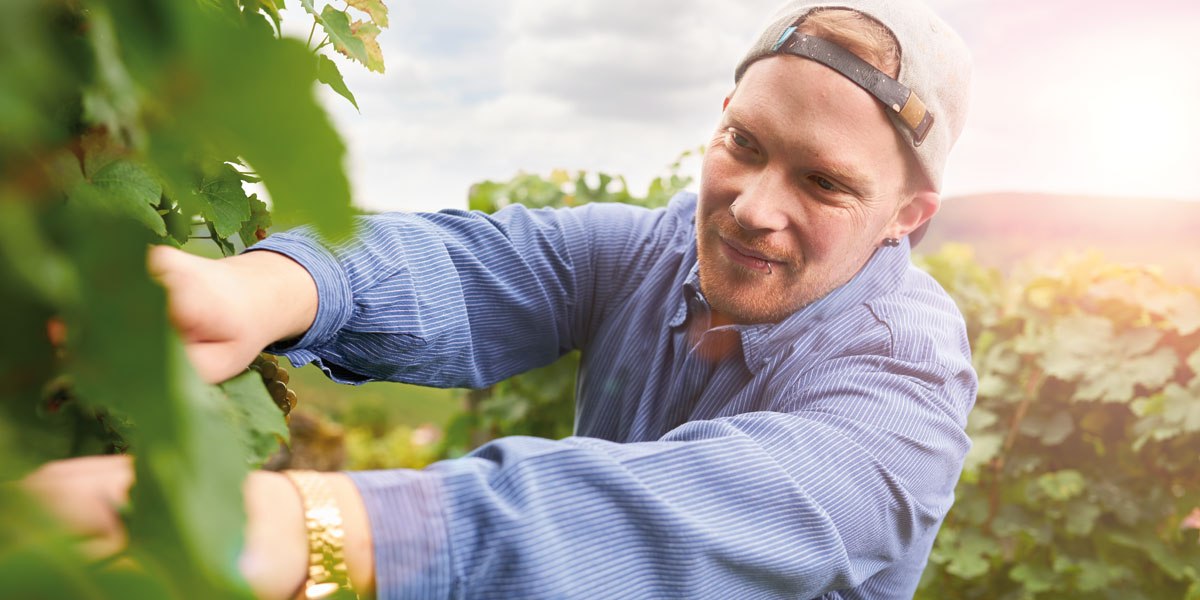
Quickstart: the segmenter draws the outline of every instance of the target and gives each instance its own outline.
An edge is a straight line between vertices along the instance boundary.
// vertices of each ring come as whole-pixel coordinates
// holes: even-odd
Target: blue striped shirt
[[[686,192],[658,211],[616,204],[592,204],[567,210],[531,210],[515,205],[492,215],[451,210],[433,214],[387,214],[363,219],[356,240],[329,251],[304,230],[270,237],[255,247],[285,253],[306,267],[318,282],[319,306],[313,327],[293,345],[275,348],[297,364],[314,362],[340,382],[391,380],[434,386],[485,386],[581,349],[575,436],[558,441],[516,436],[493,441],[469,455],[425,468],[351,473],[369,510],[380,598],[715,598],[903,598],[913,594],[970,445],[963,426],[977,390],[963,320],[950,298],[931,278],[910,265],[908,244],[879,250],[850,282],[778,324],[708,328],[709,310],[698,283],[694,218],[696,197]]]

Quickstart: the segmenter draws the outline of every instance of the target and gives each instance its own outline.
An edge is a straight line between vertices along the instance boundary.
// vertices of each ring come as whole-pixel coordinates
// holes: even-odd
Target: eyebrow
[[[870,198],[877,195],[866,174],[841,161],[834,160],[827,157],[818,157],[813,160],[815,166],[814,170],[828,174],[844,186],[851,189],[855,194],[865,198]],[[748,133],[757,141],[761,142],[748,124],[735,113],[735,109],[726,110],[725,125],[735,127]]]

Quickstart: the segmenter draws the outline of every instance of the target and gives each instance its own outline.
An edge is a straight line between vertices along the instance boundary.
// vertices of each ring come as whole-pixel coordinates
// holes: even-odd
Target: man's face
[[[701,287],[714,311],[714,324],[777,322],[851,279],[886,237],[900,237],[914,226],[899,211],[907,201],[903,142],[875,100],[849,80],[823,65],[798,57],[771,57],[751,64],[729,101],[704,157],[697,215],[697,237]]]

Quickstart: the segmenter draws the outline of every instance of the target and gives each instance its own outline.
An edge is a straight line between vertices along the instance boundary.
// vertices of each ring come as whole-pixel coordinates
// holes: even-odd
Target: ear
[[[940,195],[936,192],[929,190],[921,190],[914,193],[907,203],[899,209],[890,229],[889,236],[898,239],[902,238],[918,228],[932,218],[940,208]]]
[[[727,95],[724,99],[722,109],[723,112],[727,107],[730,102],[731,98],[732,97]]]

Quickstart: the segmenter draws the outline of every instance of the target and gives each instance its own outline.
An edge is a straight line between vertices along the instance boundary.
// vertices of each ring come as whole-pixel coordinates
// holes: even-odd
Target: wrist
[[[270,250],[248,252],[226,259],[229,265],[238,271],[241,279],[256,299],[254,319],[262,335],[267,338],[263,346],[276,342],[300,337],[310,329],[317,317],[318,293],[315,280],[305,267],[287,256]]]
[[[247,517],[245,546],[238,565],[256,597],[269,600],[294,598],[306,578],[308,561],[308,546],[302,501],[294,486],[282,474],[264,471],[255,471],[248,476],[244,485],[244,492]]]
[[[345,538],[344,554],[350,582],[361,598],[371,597],[374,592],[374,552],[369,520],[364,503],[356,485],[350,477],[342,473],[326,473],[325,476],[336,503],[341,508]]]
[[[347,475],[336,473],[320,473],[312,471],[284,471],[283,475],[290,481],[302,502],[306,541],[306,571],[301,596],[311,598],[369,597],[374,591],[373,550],[365,508],[356,486]]]

